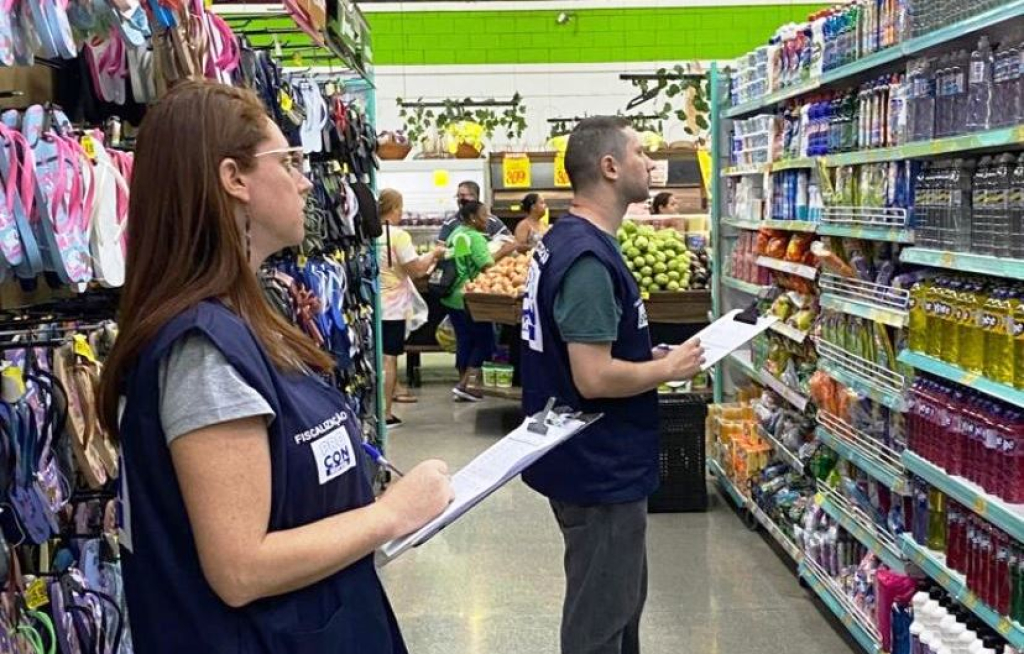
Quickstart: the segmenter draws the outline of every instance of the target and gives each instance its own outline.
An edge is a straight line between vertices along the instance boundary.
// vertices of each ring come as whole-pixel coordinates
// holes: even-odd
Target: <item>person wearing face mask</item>
[[[459,184],[456,198],[459,210],[470,202],[480,202],[480,186],[475,182],[467,179]],[[511,238],[512,234],[506,225],[498,217],[488,213],[484,232],[489,240],[499,236]],[[448,216],[438,233],[437,242],[446,243],[449,237],[462,223],[460,212],[457,210]]]
[[[302,148],[291,147],[253,92],[214,82],[182,81],[148,111],[138,135],[129,214],[127,276],[121,299],[118,338],[102,373],[100,414],[102,427],[119,439],[123,463],[119,492],[123,516],[120,545],[128,613],[135,651],[157,654],[201,653],[278,654],[289,652],[407,654],[406,647],[374,565],[374,551],[388,540],[412,532],[443,511],[453,497],[445,463],[430,460],[413,468],[375,501],[369,482],[360,426],[351,402],[329,382],[334,361],[267,304],[256,276],[268,256],[303,242],[305,197],[312,187],[302,172]]]
[[[471,388],[471,382],[479,379],[482,366],[492,355],[495,348],[495,332],[493,323],[474,321],[465,308],[464,291],[465,285],[475,279],[484,271],[516,250],[516,243],[512,241],[506,242],[492,255],[485,236],[489,212],[486,204],[470,200],[459,209],[460,224],[448,237],[447,247],[456,262],[457,278],[449,294],[441,299],[441,304],[446,307],[456,336],[456,365],[460,378],[452,393],[455,400],[473,402],[483,399],[481,394]]]
[[[638,654],[639,626],[647,588],[646,529],[648,496],[657,489],[659,478],[659,429],[657,387],[666,381],[688,379],[699,371],[704,352],[696,340],[667,351],[652,349],[644,300],[621,254],[616,234],[630,203],[647,201],[652,164],[631,124],[622,117],[594,117],[581,120],[569,137],[564,163],[575,195],[569,212],[557,220],[534,252],[523,305],[522,334],[522,381],[524,414],[535,415],[554,397],[558,405],[604,416],[578,436],[561,445],[522,474],[525,483],[548,498],[564,538],[566,586],[561,632],[561,654]]]

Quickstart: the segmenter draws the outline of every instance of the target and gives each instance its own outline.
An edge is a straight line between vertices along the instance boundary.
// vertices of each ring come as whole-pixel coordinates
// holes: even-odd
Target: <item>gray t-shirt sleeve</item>
[[[268,425],[275,419],[275,413],[263,396],[247,383],[213,343],[204,334],[191,334],[179,340],[164,357],[160,364],[159,381],[161,422],[168,444],[178,437],[199,429],[230,421],[259,416],[265,417]]]

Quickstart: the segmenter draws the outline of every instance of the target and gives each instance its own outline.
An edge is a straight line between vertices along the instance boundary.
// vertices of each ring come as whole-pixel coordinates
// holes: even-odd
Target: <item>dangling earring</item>
[[[249,212],[246,208],[245,213],[245,232],[246,254],[246,263],[251,265],[251,217]]]

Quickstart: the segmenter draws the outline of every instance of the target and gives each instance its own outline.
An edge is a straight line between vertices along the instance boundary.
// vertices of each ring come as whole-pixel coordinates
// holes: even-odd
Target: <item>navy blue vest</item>
[[[524,300],[522,331],[522,367],[523,409],[528,415],[542,410],[549,397],[556,397],[559,403],[590,413],[601,412],[605,417],[540,460],[523,473],[525,483],[550,499],[583,505],[622,503],[644,499],[658,487],[658,403],[655,391],[624,399],[585,400],[574,385],[566,343],[562,339],[552,311],[564,275],[578,258],[586,254],[596,256],[609,271],[622,312],[617,339],[612,346],[612,357],[629,362],[651,361],[652,357],[646,310],[637,286],[615,245],[595,225],[570,213],[556,221],[534,253]]]
[[[272,500],[269,531],[286,530],[371,503],[374,498],[367,479],[359,425],[343,395],[315,376],[279,373],[245,322],[218,302],[207,301],[171,320],[144,350],[126,383],[127,397],[121,423],[123,467],[122,481],[124,582],[135,651],[151,654],[277,654],[281,653],[352,654],[406,654],[406,649],[370,555],[324,580],[295,592],[260,600],[237,610],[220,601],[203,576],[191,528],[159,417],[158,373],[160,360],[181,336],[195,331],[206,335],[240,374],[270,405],[277,415],[268,428],[271,456]]]

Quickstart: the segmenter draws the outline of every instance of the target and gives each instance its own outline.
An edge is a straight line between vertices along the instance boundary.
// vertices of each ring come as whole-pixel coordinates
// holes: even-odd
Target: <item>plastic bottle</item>
[[[992,366],[987,366],[986,376],[1000,383],[1012,386],[1014,379],[1014,347],[1013,324],[1014,313],[1019,303],[1016,299],[1012,289],[1006,288],[999,298],[995,313],[995,323],[987,334],[986,349],[986,356],[992,356],[995,360]]]
[[[1017,42],[1000,48],[993,73],[994,94],[993,107],[993,127],[1002,127],[1017,124],[1021,109],[1021,50]]]
[[[984,156],[980,160],[974,174],[972,189],[971,251],[978,254],[990,254],[993,247],[992,212],[989,206],[989,193],[993,176],[992,157]]]
[[[941,492],[934,488],[929,490],[929,522],[927,546],[930,549],[941,552],[946,550],[946,523],[945,506],[946,498]],[[956,622],[950,617],[950,622]]]
[[[991,121],[993,86],[993,51],[988,36],[984,34],[979,40],[978,46],[971,54],[970,63],[969,94],[966,131],[981,131],[989,129]]]
[[[956,364],[960,360],[959,347],[959,326],[955,319],[955,313],[962,284],[961,280],[953,279],[942,290],[938,309],[940,341],[939,359]]]
[[[949,279],[941,276],[931,286],[925,302],[927,321],[927,339],[925,343],[925,353],[929,356],[941,359],[942,347],[941,327],[942,321],[942,305]]]
[[[948,175],[949,207],[945,224],[949,249],[961,252],[969,251],[971,236],[971,194],[973,173],[975,165],[973,160],[955,159]]]
[[[936,63],[934,77],[935,89],[934,138],[942,138],[950,135],[950,124],[952,112],[952,91],[953,87],[951,63],[953,56],[950,52],[940,56]]]
[[[948,135],[958,135],[967,132],[968,109],[970,105],[969,98],[968,76],[971,62],[971,54],[965,49],[960,49],[951,61],[950,72],[951,94],[951,114],[949,124],[950,131]],[[987,69],[989,93],[986,102],[990,102],[991,68],[990,64],[991,58],[991,51],[989,47],[988,54],[989,65]]]
[[[927,280],[922,280],[913,285],[910,292],[909,308],[908,345],[909,349],[916,352],[924,352],[926,348],[928,324],[928,319],[925,309],[926,299],[931,287],[931,282]]]
[[[1009,227],[1007,239],[1010,245],[1010,256],[1014,258],[1024,258],[1024,154],[1014,162],[1010,176],[1007,203],[1009,219]]]
[[[954,362],[966,370],[980,374],[983,371],[986,359],[986,343],[983,329],[979,329],[979,325],[984,323],[984,316],[989,314],[991,299],[986,301],[981,294],[982,288],[978,283],[965,283],[960,294],[958,323],[959,335],[959,360]]]
[[[914,140],[928,140],[934,138],[936,133],[936,105],[937,63],[928,58],[921,59],[919,81],[920,85],[915,92],[915,117]]]
[[[1009,201],[1010,196],[1011,176],[1016,164],[1016,157],[1009,153],[1005,153],[995,158],[989,189],[988,205],[991,212],[992,243],[991,254],[998,257],[1010,257],[1012,248],[1010,237],[1012,224]]]

